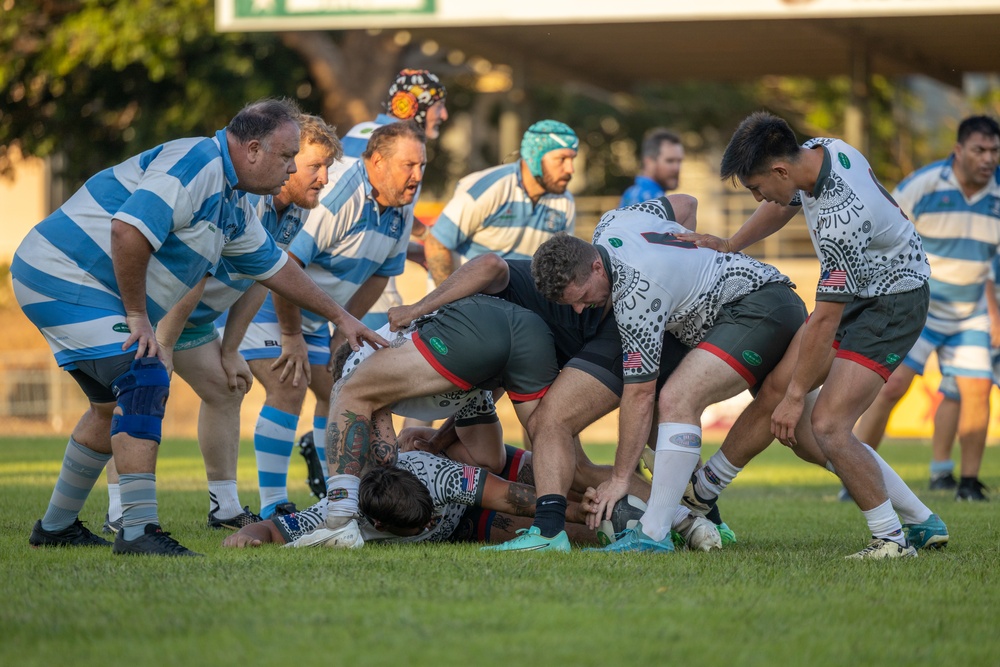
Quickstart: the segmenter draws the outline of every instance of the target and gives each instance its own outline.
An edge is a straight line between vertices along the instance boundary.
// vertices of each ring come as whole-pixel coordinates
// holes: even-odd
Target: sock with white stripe
[[[258,471],[258,479],[261,510],[260,515],[264,518],[269,518],[277,505],[288,501],[287,478],[289,463],[295,440],[298,416],[287,413],[270,406],[264,405],[261,411],[254,431],[254,446]]]
[[[121,492],[122,510],[122,536],[124,540],[134,540],[143,535],[145,526],[150,523],[159,525],[155,483],[155,473],[137,473],[135,474],[120,474],[119,481]]]
[[[42,528],[48,531],[59,531],[74,523],[93,487],[110,458],[111,454],[104,454],[91,450],[70,437],[66,449],[58,478],[45,513],[41,520]]]

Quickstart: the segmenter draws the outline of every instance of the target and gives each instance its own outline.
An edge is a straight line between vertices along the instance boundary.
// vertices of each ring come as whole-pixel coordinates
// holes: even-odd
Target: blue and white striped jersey
[[[460,180],[453,196],[430,231],[438,241],[467,260],[491,251],[507,259],[530,259],[539,246],[558,232],[573,233],[575,222],[575,202],[569,192],[560,195],[544,194],[534,205],[525,190],[521,178],[520,161],[471,174]]]
[[[140,231],[154,249],[147,271],[147,313],[153,325],[207,274],[211,273],[224,255],[238,274],[264,280],[280,270],[287,258],[264,229],[253,210],[240,202],[244,194],[236,189],[237,175],[228,152],[225,129],[210,138],[191,138],[168,142],[94,175],[64,205],[33,228],[17,250],[10,270],[16,279],[33,290],[64,304],[75,304],[77,308],[63,309],[62,322],[84,323],[94,318],[93,309],[125,315],[111,257],[111,227],[113,218],[131,225]],[[64,359],[88,358],[86,349],[65,355]]]
[[[233,305],[256,281],[250,278],[242,277],[237,268],[226,258],[222,258],[216,268],[215,272],[207,281],[202,299],[188,318],[187,326],[198,326],[215,321]],[[240,200],[253,209],[267,232],[275,241],[279,247],[285,249],[304,224],[306,210],[295,204],[291,204],[282,211],[280,217],[276,210],[273,196],[247,194]]]
[[[953,171],[953,156],[918,169],[903,181],[893,193],[894,198],[913,221],[922,239],[931,269],[929,316],[945,320],[961,320],[985,312],[984,287],[990,276],[991,264],[1000,245],[1000,168],[987,186],[970,198],[965,197]]]
[[[302,262],[308,275],[337,303],[345,306],[361,285],[372,276],[393,276],[403,273],[407,246],[412,226],[413,204],[402,207],[390,207],[381,212],[373,196],[364,161],[358,160],[323,189],[319,206],[310,212],[302,229],[289,244],[288,251]],[[328,321],[317,314],[302,310],[303,332],[314,333],[328,325]],[[253,321],[264,323],[277,321],[270,294]]]

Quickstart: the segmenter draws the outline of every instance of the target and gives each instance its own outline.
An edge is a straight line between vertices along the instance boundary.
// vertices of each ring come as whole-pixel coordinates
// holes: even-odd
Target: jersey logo
[[[613,237],[608,240],[609,245],[615,248],[619,248],[623,245],[623,241],[617,237]]]
[[[851,165],[848,157],[842,152],[838,152],[838,160],[845,169],[849,169]]]

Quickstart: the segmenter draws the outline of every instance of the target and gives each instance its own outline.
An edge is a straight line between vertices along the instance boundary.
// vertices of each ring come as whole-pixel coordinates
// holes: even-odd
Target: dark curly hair
[[[593,245],[564,232],[560,232],[541,245],[533,256],[531,267],[531,272],[536,286],[546,299],[557,302],[561,300],[566,287],[572,283],[577,283],[586,279],[592,263],[599,255]]]

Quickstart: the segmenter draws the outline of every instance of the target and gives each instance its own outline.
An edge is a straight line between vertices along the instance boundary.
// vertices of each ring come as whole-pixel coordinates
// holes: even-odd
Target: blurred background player
[[[641,148],[642,171],[636,175],[634,184],[624,191],[619,204],[619,208],[657,198],[678,188],[681,165],[684,158],[684,148],[678,135],[664,128],[653,128],[644,135]]]

